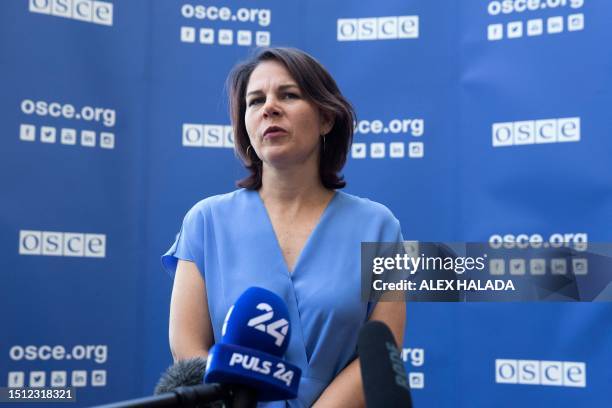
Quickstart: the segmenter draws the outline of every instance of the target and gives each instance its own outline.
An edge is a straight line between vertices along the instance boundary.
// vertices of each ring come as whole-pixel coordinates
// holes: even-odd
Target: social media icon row
[[[388,157],[393,158],[402,158],[406,157],[413,158],[424,158],[424,142],[409,142],[406,150],[406,143],[402,142],[390,142],[388,145]],[[369,157],[375,159],[381,159],[387,157],[387,144],[382,142],[369,143]],[[368,157],[368,143],[353,143],[351,150],[351,157],[355,159],[364,159]]]
[[[80,138],[77,129],[65,128],[57,128],[49,126],[41,126],[38,130],[37,136],[37,126],[29,124],[21,124],[20,127],[19,137],[21,141],[35,142],[38,136],[40,142],[45,143],[54,144],[59,140],[60,143],[66,145],[76,145],[79,138],[80,145],[86,147],[96,147],[98,136],[99,136],[99,147],[106,149],[115,149],[115,134],[108,132],[100,132],[99,135],[93,130],[80,130]]]
[[[584,29],[584,13],[568,15],[566,19],[562,16],[548,17],[545,22],[544,19],[531,19],[526,22],[520,21],[513,21],[506,24],[489,24],[487,30],[487,37],[489,41],[502,40],[504,37],[510,39],[520,38],[524,36],[539,36],[545,33],[552,34],[560,33],[564,31],[579,31]]]
[[[259,31],[253,32],[249,30],[238,30],[234,31],[230,29],[221,29],[215,30],[211,28],[200,28],[198,31],[195,27],[181,26],[180,35],[181,42],[206,44],[211,45],[216,43],[220,45],[233,45],[234,43],[240,46],[251,46],[253,43],[257,46],[270,46],[270,31]]]
[[[522,258],[510,259],[508,263],[503,259],[491,259],[489,263],[489,271],[491,275],[504,275],[506,272],[506,266],[508,266],[508,273],[511,275],[525,275],[527,272],[527,265],[530,275],[545,275],[547,271],[547,260],[543,258],[535,258],[527,260]],[[570,263],[566,258],[554,258],[550,260],[549,270],[552,275],[565,275],[570,273],[570,265],[574,275],[586,275],[588,272],[588,260],[585,258],[572,258]]]
[[[8,373],[7,387],[65,387],[69,386],[74,387],[84,387],[88,385],[88,370],[75,370],[71,372],[60,370],[51,372],[39,371],[32,371],[28,373],[21,371],[13,371]],[[89,383],[91,386],[98,387],[106,386],[107,382],[107,374],[106,370],[91,370],[89,377]]]

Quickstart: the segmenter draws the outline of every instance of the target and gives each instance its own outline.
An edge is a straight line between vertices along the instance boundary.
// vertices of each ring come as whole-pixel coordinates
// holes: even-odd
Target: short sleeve
[[[391,215],[391,219],[388,221],[384,233],[383,231],[384,239],[381,241],[399,243],[403,243],[403,238],[400,223],[398,219]]]
[[[206,225],[205,219],[204,210],[200,205],[195,205],[185,216],[180,231],[170,249],[163,255],[161,259],[163,267],[174,277],[179,259],[194,262],[197,266],[201,274],[204,276],[204,249]]]
[[[379,239],[380,246],[373,250],[378,256],[387,257],[394,257],[398,253],[401,257],[405,252],[404,243],[400,223],[387,209],[388,213],[382,224]],[[392,270],[384,273],[378,276],[379,280],[386,283],[396,282],[400,282],[410,277],[408,272],[404,270]],[[369,317],[380,299],[382,293],[378,292],[375,293],[371,292],[368,304],[367,316]],[[395,301],[399,301],[397,295],[392,297]],[[368,279],[368,283],[371,285],[372,281]]]

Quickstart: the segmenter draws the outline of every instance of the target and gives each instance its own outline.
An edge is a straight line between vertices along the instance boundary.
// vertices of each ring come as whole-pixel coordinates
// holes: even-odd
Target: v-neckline
[[[259,191],[254,191],[261,208],[263,211],[269,232],[273,236],[277,254],[280,258],[285,271],[290,278],[294,276],[300,265],[305,253],[308,249],[313,238],[316,234],[333,204],[339,194],[339,192],[335,190],[331,198],[324,209],[301,249],[299,254],[297,257],[292,270],[290,270],[284,255],[270,216],[264,202],[259,193]]]

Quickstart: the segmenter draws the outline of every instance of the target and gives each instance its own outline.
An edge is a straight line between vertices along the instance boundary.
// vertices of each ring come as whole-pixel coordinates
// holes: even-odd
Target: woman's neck
[[[267,203],[273,203],[282,205],[295,204],[304,204],[309,205],[326,201],[333,192],[325,188],[322,184],[320,179],[318,166],[297,166],[278,169],[264,165],[262,176],[262,186],[259,193],[263,201]]]

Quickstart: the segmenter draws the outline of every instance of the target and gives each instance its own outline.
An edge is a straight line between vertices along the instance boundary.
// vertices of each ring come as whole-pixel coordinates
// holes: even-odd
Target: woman
[[[369,319],[384,321],[391,329],[398,344],[402,344],[406,305],[401,302],[365,303],[360,298],[360,242],[365,241],[402,241],[399,223],[387,208],[379,204],[338,191],[345,183],[339,173],[345,163],[353,132],[354,113],[328,72],[312,57],[296,49],[268,48],[234,69],[229,79],[231,115],[236,152],[251,175],[238,182],[239,190],[200,201],[187,214],[177,241],[163,257],[164,266],[176,272],[170,310],[170,345],[175,360],[205,355],[218,338],[226,312],[239,295],[250,286],[264,287],[281,296],[289,308],[292,332],[286,359],[302,368],[298,399],[288,401],[288,406],[347,407],[365,406],[358,361],[355,350],[359,329]],[[286,406],[283,401],[268,406]]]

